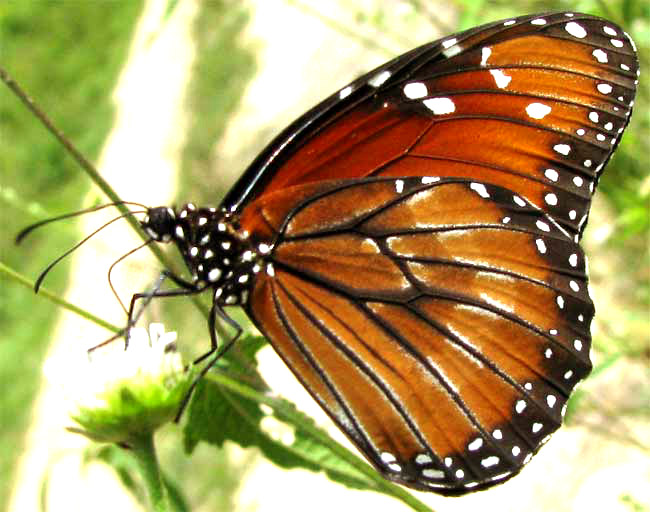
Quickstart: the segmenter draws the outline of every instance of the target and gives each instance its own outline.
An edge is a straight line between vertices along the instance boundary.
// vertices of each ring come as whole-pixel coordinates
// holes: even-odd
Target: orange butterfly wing
[[[511,478],[561,423],[562,409],[575,383],[589,372],[589,325],[594,311],[586,289],[584,256],[578,245],[557,224],[512,192],[489,185],[455,179],[408,178],[334,182],[306,185],[308,199],[298,199],[286,219],[271,205],[256,212],[277,235],[267,268],[258,275],[248,306],[249,314],[301,382],[355,444],[386,477],[412,487],[456,495]],[[293,188],[284,203],[300,197],[300,187]]]

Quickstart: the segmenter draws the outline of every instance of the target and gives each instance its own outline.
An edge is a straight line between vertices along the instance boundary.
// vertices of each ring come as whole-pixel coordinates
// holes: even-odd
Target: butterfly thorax
[[[264,256],[271,249],[267,246],[254,246],[249,238],[248,233],[240,227],[237,215],[214,208],[201,208],[189,203],[177,210],[167,207],[159,207],[150,209],[147,216],[141,223],[144,230],[157,242],[172,242],[177,246],[191,274],[193,289],[213,288],[214,292],[214,300],[221,305],[232,305],[245,304],[248,298],[253,276],[265,267]]]

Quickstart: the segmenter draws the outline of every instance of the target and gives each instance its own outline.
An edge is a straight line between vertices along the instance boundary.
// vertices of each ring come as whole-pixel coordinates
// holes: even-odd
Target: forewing
[[[589,372],[590,323],[594,312],[587,290],[584,254],[570,236],[547,216],[513,192],[487,184],[458,179],[410,178],[351,181],[306,185],[305,200],[295,187],[285,201],[295,203],[285,218],[263,208],[257,212],[277,238],[265,268],[257,274],[247,312],[305,387],[373,464],[388,478],[412,487],[448,494],[460,494],[501,482],[516,474],[560,423],[568,396],[577,382]]]
[[[638,63],[632,41],[619,27],[603,19],[580,14],[560,13],[516,18],[486,25],[416,48],[353,82],[298,119],[263,151],[222,203],[234,212],[258,198],[292,186],[334,179],[351,179],[369,176],[437,176],[460,177],[494,184],[513,190],[547,213],[572,234],[579,235],[585,225],[592,194],[603,167],[614,150],[629,119],[637,85]]]

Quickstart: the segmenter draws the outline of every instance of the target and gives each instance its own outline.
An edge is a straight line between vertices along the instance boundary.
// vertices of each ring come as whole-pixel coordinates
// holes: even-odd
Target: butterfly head
[[[170,242],[173,236],[173,232],[176,222],[176,214],[172,208],[163,206],[148,209],[146,217],[139,223],[143,229],[154,241],[161,242]]]

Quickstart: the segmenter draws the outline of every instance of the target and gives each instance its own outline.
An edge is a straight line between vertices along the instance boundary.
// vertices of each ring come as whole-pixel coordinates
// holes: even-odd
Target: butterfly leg
[[[180,406],[174,421],[179,421],[187,405],[192,394],[198,383],[215,364],[235,343],[240,337],[243,331],[240,325],[225,313],[221,307],[214,300],[210,313],[208,321],[211,340],[211,347],[209,351],[202,355],[194,361],[195,365],[215,354],[214,358],[209,361],[201,370],[190,386],[190,387]],[[217,316],[229,325],[235,329],[235,332],[221,350],[217,352],[218,346],[215,329]]]
[[[120,337],[125,336],[125,349],[128,347],[130,330],[136,323],[148,304],[153,298],[162,297],[168,297],[189,295],[203,291],[203,288],[197,288],[192,284],[178,277],[174,274],[168,271],[162,271],[152,291],[133,294],[129,306],[127,314],[127,322],[126,327],[122,329],[114,335],[100,343],[88,349],[89,353],[107,345]],[[180,289],[164,291],[159,290],[166,278],[169,278],[181,287]],[[141,309],[135,314],[135,305],[137,301],[141,299],[145,301]]]

